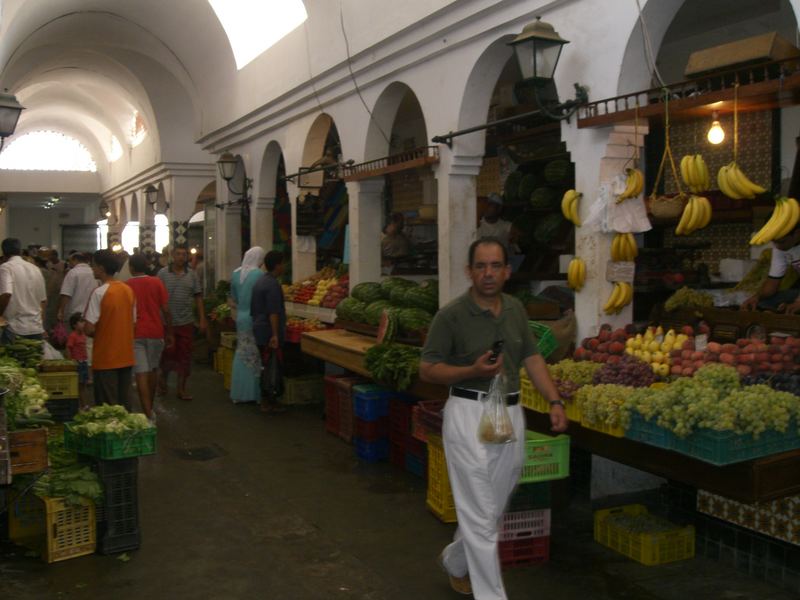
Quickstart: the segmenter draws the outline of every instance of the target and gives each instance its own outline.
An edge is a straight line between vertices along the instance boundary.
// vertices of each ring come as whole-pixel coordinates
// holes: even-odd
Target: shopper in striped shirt
[[[188,266],[188,250],[184,247],[177,247],[173,250],[171,266],[159,270],[158,275],[166,288],[169,297],[168,306],[172,317],[174,342],[165,348],[162,355],[159,393],[166,394],[168,373],[175,371],[178,377],[177,386],[177,397],[184,400],[193,400],[185,387],[190,373],[195,320],[192,307],[196,307],[198,319],[198,327],[201,332],[206,331],[206,320],[200,284],[196,275]]]

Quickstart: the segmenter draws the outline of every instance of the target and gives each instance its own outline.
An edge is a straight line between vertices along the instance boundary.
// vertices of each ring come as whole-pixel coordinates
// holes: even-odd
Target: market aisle
[[[232,406],[222,388],[222,378],[201,366],[191,380],[192,403],[166,400],[159,418],[159,455],[141,459],[140,490],[143,547],[125,563],[113,557],[92,556],[47,566],[31,558],[10,555],[7,545],[0,560],[0,597],[21,600],[49,598],[182,599],[208,598],[432,600],[456,599],[433,561],[452,533],[452,526],[441,525],[424,508],[424,483],[387,465],[364,465],[355,460],[352,448],[324,432],[318,407],[293,411],[279,417],[264,418],[253,406]],[[544,598],[572,599],[619,598],[650,600],[719,597],[730,599],[787,599],[792,596],[703,560],[652,569],[640,566],[596,545],[591,541],[591,512],[579,503],[567,513],[556,513],[552,563],[508,572],[506,578],[511,599]]]

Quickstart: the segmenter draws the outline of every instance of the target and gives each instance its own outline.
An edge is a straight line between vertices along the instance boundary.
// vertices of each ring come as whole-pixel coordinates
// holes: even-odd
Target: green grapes
[[[591,384],[595,372],[601,368],[602,364],[589,361],[575,361],[571,359],[564,359],[557,363],[547,366],[552,378],[566,381],[570,381],[579,385],[584,385]]]
[[[582,421],[596,426],[603,425],[614,428],[618,427],[627,428],[629,421],[629,412],[626,406],[626,399],[634,392],[635,388],[613,384],[584,385],[576,394],[576,399],[581,409]]]

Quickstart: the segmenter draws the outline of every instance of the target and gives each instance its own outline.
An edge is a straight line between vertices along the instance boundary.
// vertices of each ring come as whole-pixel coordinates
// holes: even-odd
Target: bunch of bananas
[[[638,248],[636,242],[632,233],[617,233],[612,240],[611,251],[611,260],[616,262],[619,261],[633,261],[638,255]]]
[[[787,198],[783,197],[777,199],[772,215],[765,225],[756,233],[750,241],[750,245],[761,245],[782,238],[793,230],[797,224],[800,217],[800,206],[795,198]]]
[[[626,282],[615,282],[613,290],[606,303],[603,308],[604,312],[608,315],[618,313],[632,301],[633,293],[633,289],[631,284]]]
[[[565,218],[573,223],[577,227],[581,227],[581,221],[578,212],[578,207],[582,194],[573,189],[571,189],[566,191],[562,198],[561,207],[562,213]]]
[[[675,232],[676,235],[688,235],[699,229],[706,227],[710,222],[712,214],[712,208],[708,199],[700,196],[691,195],[684,209],[681,218]]]
[[[568,268],[568,277],[567,281],[569,287],[577,292],[581,290],[585,282],[586,269],[584,261],[580,257],[575,257],[570,261]]]
[[[625,190],[619,196],[616,203],[619,203],[625,200],[639,196],[644,188],[644,176],[641,170],[634,168],[627,168],[626,173],[627,178]]]
[[[735,162],[732,162],[720,168],[717,179],[720,190],[727,196],[734,199],[753,199],[757,195],[765,193],[766,189],[752,182],[741,170]]]
[[[681,159],[680,166],[681,176],[684,182],[694,194],[710,189],[711,185],[709,170],[704,160],[699,153],[694,155],[686,155]]]

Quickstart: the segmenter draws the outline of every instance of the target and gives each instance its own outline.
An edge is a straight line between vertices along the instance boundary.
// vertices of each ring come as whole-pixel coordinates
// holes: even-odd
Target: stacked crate
[[[427,452],[426,445],[411,437],[412,412],[417,402],[413,396],[403,395],[396,395],[389,400],[389,415],[390,427],[389,440],[390,444],[389,459],[392,464],[423,478],[426,476]]]
[[[57,365],[48,366],[48,361],[43,361],[40,367],[42,371],[38,373],[38,378],[42,386],[48,394],[49,398],[45,404],[54,421],[61,423],[71,421],[78,412],[80,407],[80,392],[77,368],[77,362],[72,365],[59,360]]]
[[[349,443],[353,440],[355,425],[355,419],[353,409],[353,387],[360,384],[367,383],[367,379],[357,376],[343,375],[341,376],[325,376],[324,381],[325,413],[326,430]]]
[[[100,480],[104,490],[103,498],[96,508],[97,552],[101,554],[111,554],[138,549],[141,541],[138,504],[138,457],[114,460],[90,459],[89,464]]]
[[[384,387],[374,384],[361,384],[353,386],[353,411],[355,418],[354,444],[359,458],[368,462],[377,462],[389,459],[389,400],[392,392]]]
[[[498,547],[501,565],[505,569],[548,561],[549,556],[550,527],[551,511],[550,507],[551,497],[550,482],[520,484],[512,495],[501,525]]]
[[[11,484],[11,471],[9,451],[9,444],[6,415],[4,403],[4,397],[0,395],[0,486]]]

